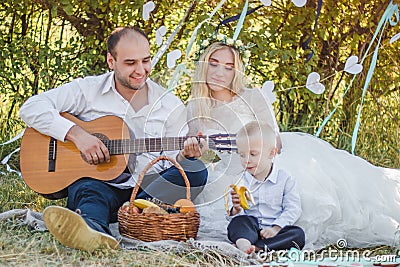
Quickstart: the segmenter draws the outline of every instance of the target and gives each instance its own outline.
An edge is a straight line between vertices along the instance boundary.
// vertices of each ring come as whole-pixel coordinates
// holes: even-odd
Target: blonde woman
[[[259,89],[247,89],[244,85],[244,77],[242,72],[237,70],[243,70],[243,63],[238,49],[221,42],[217,42],[210,45],[200,57],[194,75],[192,85],[192,97],[188,104],[188,115],[189,133],[194,134],[201,132],[206,135],[221,133],[235,133],[247,123],[251,121],[262,121],[272,126],[277,131],[277,141],[280,145],[277,126],[270,102]],[[216,159],[221,159],[215,163],[209,163],[209,181],[204,190],[196,199],[203,217],[200,229],[200,237],[202,232],[218,239],[226,237],[226,230],[227,222],[225,217],[224,196],[229,185],[237,183],[241,177],[242,171],[239,156],[235,153],[217,153]],[[214,224],[208,222],[211,217]]]
[[[239,51],[234,46],[230,46],[220,42],[215,42],[209,46],[200,57],[193,77],[192,88],[192,100],[188,103],[189,111],[189,122],[190,130],[194,133],[199,130],[209,129],[220,130],[231,133],[237,132],[247,121],[256,120],[264,121],[274,126],[274,129],[279,132],[272,107],[266,96],[262,94],[261,90],[246,89],[244,84],[243,63]],[[225,115],[231,116],[232,112],[241,111],[239,116],[225,124],[226,120]],[[233,111],[232,106],[236,106]]]
[[[301,199],[302,215],[296,223],[306,231],[306,248],[319,248],[332,244],[344,238],[349,246],[358,247],[384,244],[391,245],[400,221],[400,170],[377,167],[361,158],[335,148],[323,140],[305,133],[292,132],[280,133],[275,118],[270,102],[260,89],[249,89],[244,86],[243,63],[248,55],[244,50],[242,42],[229,42],[225,39],[210,44],[200,56],[193,78],[192,89],[192,98],[188,105],[189,133],[194,134],[201,132],[206,135],[218,133],[235,133],[251,120],[269,124],[274,128],[277,135],[277,147],[282,149],[273,161],[292,174],[297,181]],[[224,196],[229,185],[239,182],[243,172],[238,155],[218,152],[217,163],[208,163],[209,177],[204,190],[196,199],[201,216],[200,238],[213,238],[219,240],[226,240],[226,227],[229,222],[225,219]]]

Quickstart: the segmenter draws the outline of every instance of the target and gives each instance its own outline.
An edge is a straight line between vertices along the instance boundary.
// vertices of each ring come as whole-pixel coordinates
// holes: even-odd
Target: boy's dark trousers
[[[271,251],[284,250],[289,249],[293,247],[301,250],[305,244],[305,233],[300,227],[291,225],[283,227],[277,234],[276,236],[269,238],[265,239],[261,238],[260,234],[261,228],[260,230],[258,220],[255,216],[241,215],[232,219],[228,226],[228,239],[234,243],[240,238],[243,238],[249,240],[251,244],[256,246],[256,247],[265,251]]]

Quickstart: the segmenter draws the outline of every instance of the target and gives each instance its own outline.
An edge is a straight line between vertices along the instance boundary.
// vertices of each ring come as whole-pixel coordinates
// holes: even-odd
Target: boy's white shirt
[[[249,210],[242,209],[241,212],[233,216],[229,217],[230,219],[236,216],[243,215],[253,216],[258,218],[260,228],[270,227],[274,225],[278,225],[282,228],[288,225],[293,225],[301,215],[301,200],[297,188],[295,179],[289,174],[274,163],[271,172],[265,181],[256,180],[249,172],[244,171],[241,184],[250,190],[254,199],[255,205],[251,206]],[[229,201],[229,210],[231,210],[233,206],[232,201]]]

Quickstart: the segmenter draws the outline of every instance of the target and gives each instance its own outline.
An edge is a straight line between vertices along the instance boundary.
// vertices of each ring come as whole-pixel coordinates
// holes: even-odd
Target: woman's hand
[[[184,149],[180,151],[177,157],[177,160],[180,161],[184,159],[185,158],[197,158],[201,157],[203,153],[209,149],[206,140],[202,138],[200,138],[200,142],[198,141],[196,137],[190,137],[185,140],[184,145]]]

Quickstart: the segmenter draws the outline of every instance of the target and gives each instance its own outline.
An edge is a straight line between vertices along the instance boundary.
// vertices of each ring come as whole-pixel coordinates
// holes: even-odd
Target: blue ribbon
[[[399,21],[399,14],[398,5],[393,5],[392,1],[391,1],[385,11],[379,23],[371,41],[361,61],[361,65],[362,64],[379,33],[380,35],[372,57],[370,67],[367,74],[365,83],[363,89],[361,101],[358,113],[354,130],[352,135],[351,150],[352,154],[354,154],[360,123],[360,118],[366,91],[371,79],[376,66],[381,39],[385,28],[388,22],[389,22],[391,26],[395,26]],[[337,109],[341,102],[340,101],[335,107],[331,113],[326,117],[316,133],[317,138],[318,137],[326,123],[327,123]],[[341,98],[342,101],[348,91],[356,77],[356,75],[354,75],[350,83],[345,90]],[[392,20],[393,15],[395,14],[396,20]]]
[[[239,19],[242,13],[237,15],[236,15],[223,20],[223,21],[220,22],[216,28],[216,32],[218,33],[220,26],[224,25],[237,20]],[[247,11],[246,14],[246,16],[251,14],[253,13],[260,8],[264,6],[265,5],[259,5],[257,7]]]
[[[167,92],[172,92],[177,86],[180,79],[183,74],[184,73],[186,72],[187,74],[187,70],[184,64],[182,63],[175,68],[175,69],[171,79],[168,84]]]
[[[240,16],[233,36],[233,40],[236,40],[238,37],[243,26],[244,20],[247,14],[248,6],[248,0],[246,0],[246,1]]]
[[[378,56],[378,52],[382,36],[387,23],[390,21],[390,25],[393,26],[397,24],[399,20],[399,13],[397,4],[394,5],[390,2],[381,19],[376,30],[372,40],[362,60],[364,61],[368,51],[376,37],[381,27],[382,27],[378,41],[374,51],[370,67],[367,74],[362,94],[362,97],[356,121],[355,129],[353,130],[351,151],[353,155],[354,153],[360,122],[361,113],[365,96],[365,94],[371,79],[376,66]],[[397,21],[390,20],[395,13]],[[383,28],[382,26],[383,23]]]
[[[205,23],[209,21],[222,6],[225,2],[227,0],[221,0],[219,4],[217,6],[209,15],[207,18],[197,25],[192,34],[186,49],[186,58],[188,57],[192,47],[195,41],[197,34],[199,28]]]

